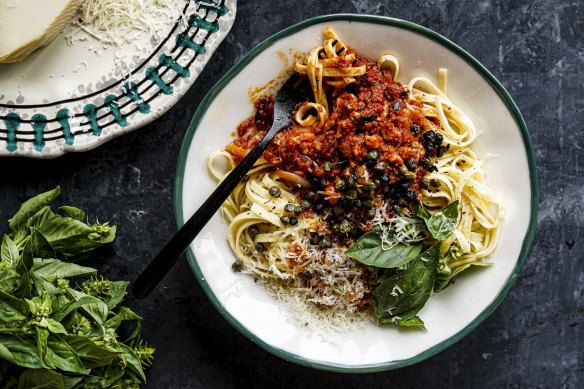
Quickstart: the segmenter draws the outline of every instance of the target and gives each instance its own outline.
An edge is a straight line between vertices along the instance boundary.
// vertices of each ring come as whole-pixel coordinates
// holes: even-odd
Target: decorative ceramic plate
[[[158,40],[144,34],[135,42],[116,48],[97,50],[99,43],[91,38],[84,41],[66,39],[67,29],[49,45],[38,50],[22,62],[11,64],[0,64],[0,155],[24,156],[38,158],[51,158],[70,151],[85,151],[121,134],[137,129],[163,114],[183,96],[196,79],[232,26],[236,11],[236,0],[176,0],[184,4],[184,15],[170,20]]]
[[[455,285],[432,297],[420,313],[428,332],[378,326],[373,323],[327,332],[298,324],[288,306],[275,300],[248,275],[233,272],[231,266],[235,258],[227,241],[227,224],[217,213],[188,250],[188,260],[196,278],[213,304],[231,324],[254,342],[282,358],[311,367],[337,371],[379,371],[410,365],[438,353],[462,338],[490,315],[506,295],[526,259],[534,234],[538,201],[536,173],[532,147],[525,124],[514,102],[499,82],[475,59],[462,49],[437,33],[409,22],[376,16],[332,15],[312,19],[283,30],[260,44],[232,69],[209,93],[199,107],[188,130],[180,155],[175,187],[175,206],[177,223],[180,227],[217,185],[207,173],[207,156],[214,150],[223,148],[233,139],[229,133],[254,111],[248,96],[248,88],[266,85],[292,64],[292,53],[305,53],[322,43],[322,30],[329,25],[350,46],[369,58],[376,58],[390,50],[400,58],[400,81],[420,75],[436,79],[439,66],[449,70],[449,97],[470,116],[482,131],[473,148],[483,158],[489,153],[499,156],[485,160],[484,168],[489,184],[500,194],[505,210],[505,220],[497,250],[490,259],[494,266],[461,276]]]

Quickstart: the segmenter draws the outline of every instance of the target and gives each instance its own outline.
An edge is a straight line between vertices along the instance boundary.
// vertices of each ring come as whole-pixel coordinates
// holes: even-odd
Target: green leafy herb
[[[458,202],[457,200],[438,210],[432,214],[419,203],[414,206],[414,215],[425,221],[427,229],[434,239],[441,241],[449,237],[455,231],[458,215]]]
[[[9,226],[13,234],[16,234],[23,229],[28,221],[32,216],[52,202],[54,199],[60,195],[60,186],[54,189],[36,196],[28,200],[22,204],[19,210],[9,221]]]
[[[126,293],[128,281],[110,281],[98,276],[96,269],[71,263],[86,258],[93,250],[115,239],[116,227],[107,224],[85,222],[86,214],[78,208],[66,206],[60,208],[66,215],[55,214],[49,204],[61,193],[58,187],[25,202],[9,222],[10,234],[4,235],[0,249],[0,387],[61,389],[93,387],[106,388],[135,388],[146,382],[144,368],[151,365],[154,349],[143,344],[140,335],[142,317],[120,305]],[[130,336],[123,340],[118,332],[124,326],[132,327]]]
[[[383,268],[394,268],[399,267],[408,263],[418,256],[422,248],[421,244],[408,245],[399,243],[386,248],[383,245],[383,233],[387,234],[391,232],[385,231],[381,228],[377,228],[365,234],[354,243],[345,253],[347,256],[367,265]]]
[[[466,264],[462,265],[454,269],[451,273],[447,275],[443,275],[439,274],[437,275],[435,284],[434,289],[435,292],[439,292],[445,289],[452,281],[452,280],[462,272],[467,269],[474,266],[481,267],[487,267],[492,265],[492,263],[486,262],[473,262]]]
[[[18,381],[18,388],[35,389],[64,389],[65,387],[62,375],[53,371],[45,369],[30,369],[32,370],[27,370],[22,373]]]
[[[414,326],[424,328],[423,322],[416,316],[425,304],[429,297],[435,282],[436,271],[440,255],[439,242],[423,252],[408,265],[406,269],[384,280],[374,291],[373,298],[376,315],[380,324],[394,324],[407,327]]]

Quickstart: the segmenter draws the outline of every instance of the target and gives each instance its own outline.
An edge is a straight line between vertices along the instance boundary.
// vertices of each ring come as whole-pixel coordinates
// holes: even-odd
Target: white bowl
[[[437,33],[409,22],[385,17],[356,15],[330,15],[311,19],[281,31],[260,44],[222,78],[201,103],[188,129],[179,158],[175,187],[175,213],[179,228],[217,186],[206,170],[207,156],[214,150],[223,148],[233,139],[230,134],[240,122],[254,111],[248,96],[248,88],[261,86],[276,78],[285,66],[291,66],[291,55],[296,52],[307,52],[322,42],[322,30],[329,25],[352,48],[373,59],[388,51],[397,54],[401,62],[400,80],[404,82],[415,76],[422,75],[435,79],[440,66],[449,70],[449,96],[471,117],[482,133],[473,147],[483,160],[490,153],[498,156],[487,160],[484,166],[488,182],[500,195],[505,207],[505,220],[497,250],[490,259],[496,265],[460,277],[455,284],[438,294],[433,295],[420,313],[427,327],[427,332],[377,326],[373,323],[341,332],[323,333],[312,328],[305,328],[290,318],[291,312],[288,306],[271,298],[261,285],[254,284],[252,277],[233,272],[230,268],[234,258],[227,241],[227,224],[217,213],[188,250],[188,261],[198,281],[213,304],[236,329],[267,350],[287,360],[316,368],[338,371],[376,371],[397,368],[418,362],[443,350],[467,334],[492,313],[508,292],[527,256],[534,234],[538,201],[536,172],[531,143],[525,124],[515,104],[502,86],[481,64],[462,49]]]

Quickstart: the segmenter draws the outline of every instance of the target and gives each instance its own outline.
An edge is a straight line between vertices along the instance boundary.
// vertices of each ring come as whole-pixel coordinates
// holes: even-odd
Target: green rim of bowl
[[[497,296],[481,314],[459,332],[438,344],[410,358],[382,363],[355,366],[322,362],[305,358],[278,348],[263,341],[234,318],[221,304],[206,281],[190,248],[186,251],[188,262],[197,280],[211,302],[224,318],[236,329],[252,341],[271,353],[288,361],[313,368],[338,372],[366,373],[396,369],[417,363],[439,353],[454,344],[468,334],[493,313],[507,294],[517,277],[528,255],[530,247],[534,238],[539,201],[538,186],[533,148],[525,122],[510,95],[496,78],[480,63],[462,48],[434,31],[411,22],[393,18],[368,15],[334,14],[312,18],[284,29],[265,40],[247,54],[243,59],[227,72],[207,94],[199,106],[187,130],[179,155],[175,181],[174,198],[174,208],[177,227],[180,228],[184,223],[183,206],[183,180],[188,153],[196,130],[201,119],[214,99],[221,91],[251,60],[278,41],[307,27],[324,22],[338,21],[361,22],[385,25],[404,29],[418,33],[442,45],[463,59],[482,75],[504,102],[521,130],[528,161],[531,187],[531,207],[529,227],[523,241],[519,258],[513,271]]]

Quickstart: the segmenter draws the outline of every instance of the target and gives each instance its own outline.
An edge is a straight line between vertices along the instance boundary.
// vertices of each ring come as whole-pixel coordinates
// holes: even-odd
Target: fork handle
[[[195,238],[248,172],[275,136],[284,126],[276,119],[271,129],[264,137],[244,158],[219,185],[199,208],[179,230],[160,252],[146,267],[133,283],[132,288],[133,295],[141,299],[146,298],[170,270]]]

